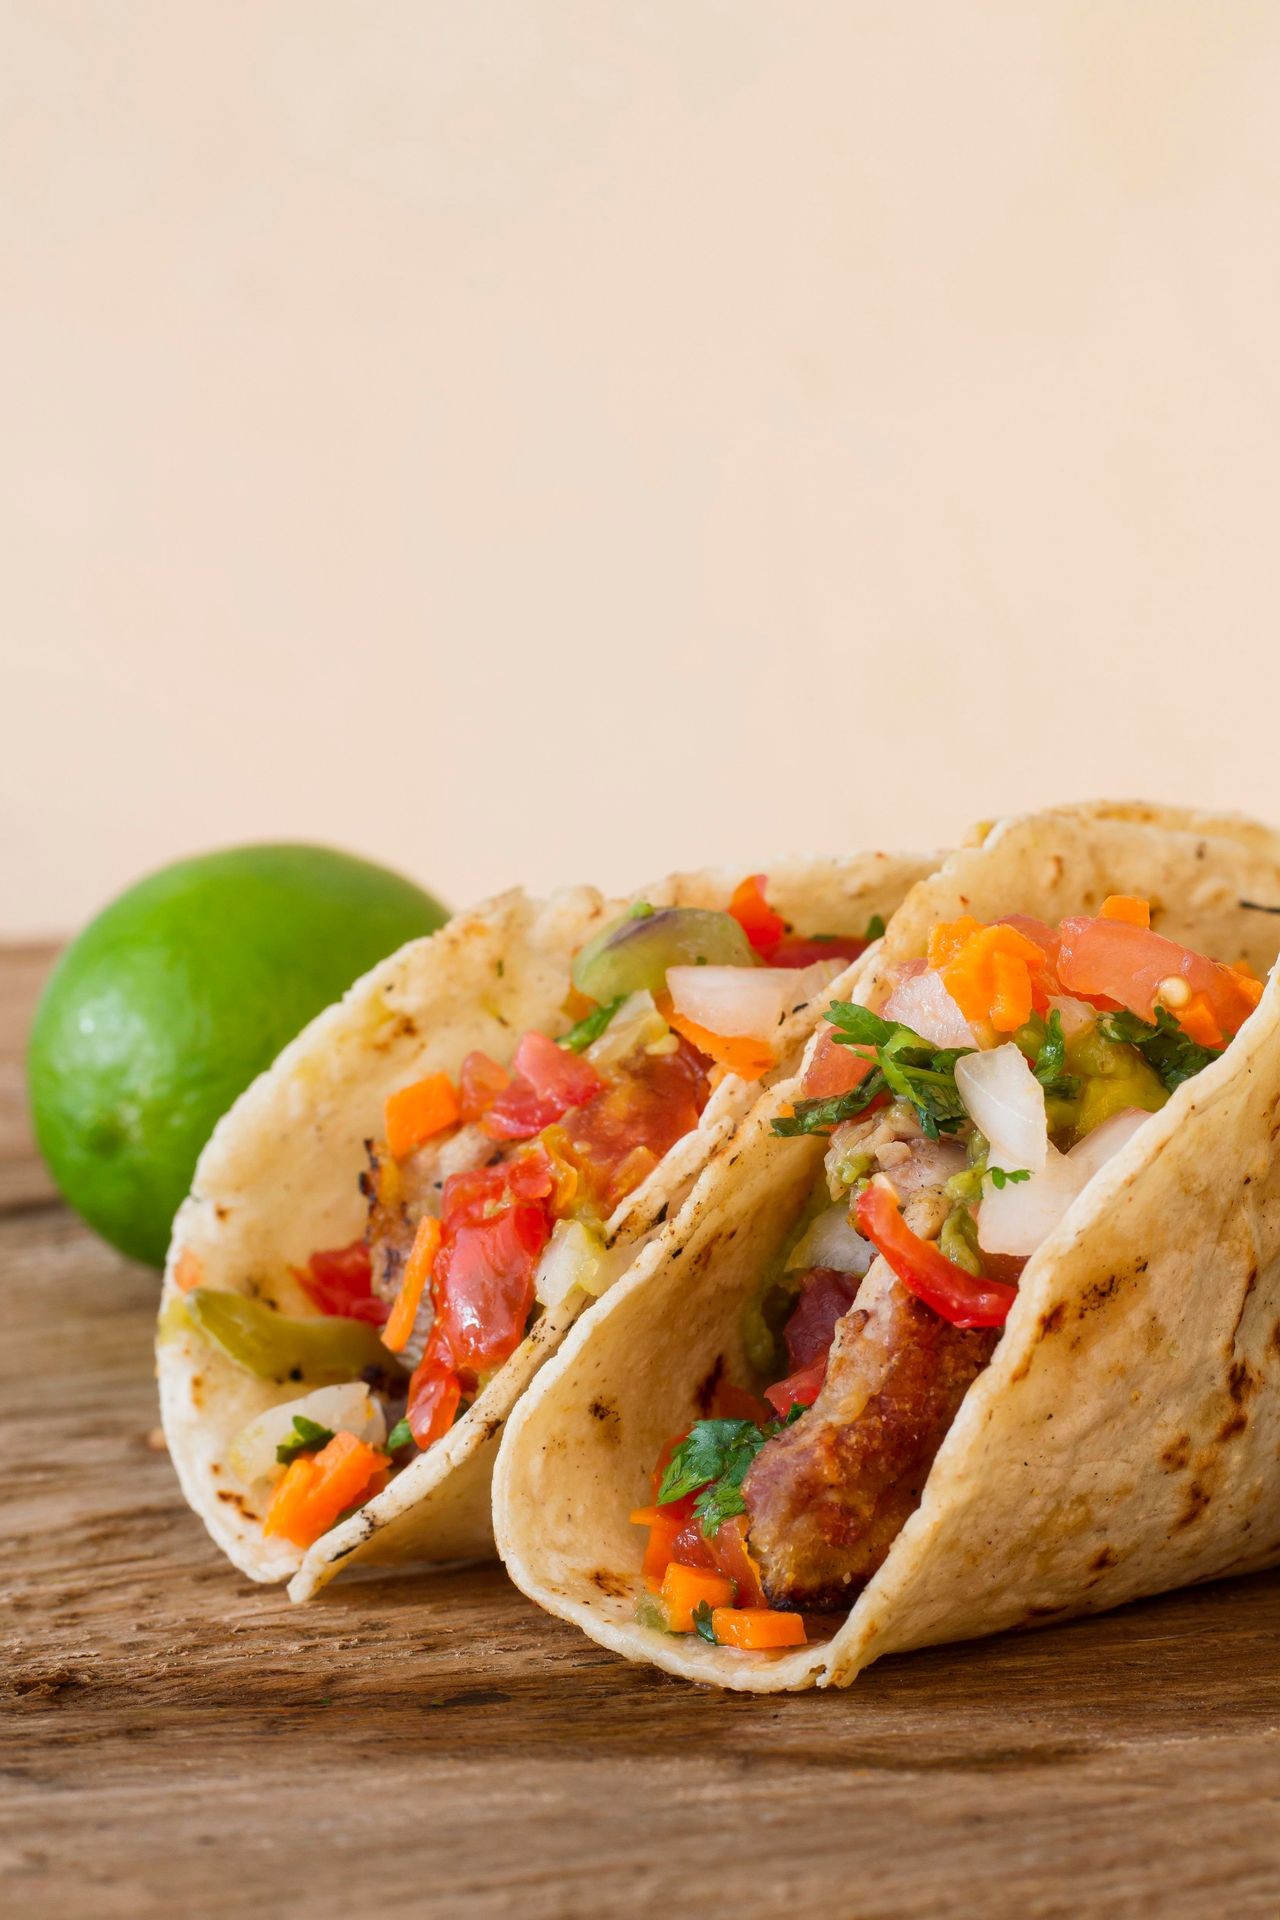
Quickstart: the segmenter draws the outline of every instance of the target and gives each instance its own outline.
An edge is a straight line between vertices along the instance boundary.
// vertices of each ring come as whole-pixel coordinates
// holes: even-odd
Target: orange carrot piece
[[[942,979],[966,1018],[972,1022],[990,1021],[997,1031],[1012,1032],[1028,1018],[1033,1005],[1032,970],[1044,966],[1045,951],[1016,929],[1003,923],[981,927],[967,938],[941,966]],[[940,931],[950,936],[965,924],[958,921]]]
[[[669,1507],[650,1506],[632,1511],[629,1516],[630,1523],[649,1527],[649,1536],[642,1563],[642,1575],[652,1590],[659,1591],[671,1559],[675,1541],[682,1525]]]
[[[418,1225],[397,1295],[381,1336],[384,1344],[393,1352],[400,1352],[408,1342],[416,1320],[424,1289],[430,1278],[433,1265],[441,1243],[441,1225],[434,1216],[424,1215]]]
[[[1148,902],[1135,896],[1110,895],[1103,901],[1100,911],[1100,918],[1124,922],[1146,929],[1151,927],[1151,910]]]
[[[974,935],[982,930],[981,923],[972,917],[966,915],[953,922],[940,924],[930,930],[927,951],[927,964],[930,969],[940,971],[956,957]]]
[[[736,1593],[735,1583],[722,1574],[704,1569],[690,1567],[672,1560],[666,1568],[661,1587],[661,1597],[667,1609],[669,1631],[675,1632],[694,1632],[693,1610],[704,1602],[714,1609],[731,1610]]]
[[[385,1108],[385,1126],[388,1148],[395,1159],[402,1160],[428,1139],[456,1123],[460,1112],[457,1094],[447,1074],[437,1071],[389,1096]]]
[[[290,1464],[273,1497],[263,1524],[264,1535],[282,1537],[302,1548],[310,1547],[347,1510],[384,1484],[388,1456],[347,1431],[337,1434],[314,1456],[300,1456]]]
[[[1199,1045],[1211,1048],[1222,1047],[1225,1037],[1215,1017],[1207,997],[1202,991],[1194,994],[1187,1005],[1176,1012],[1176,1018],[1184,1033]]]
[[[712,1624],[718,1643],[744,1650],[765,1650],[806,1644],[806,1637],[803,1619],[799,1613],[777,1611],[767,1608],[749,1608],[715,1607],[712,1616]]]
[[[718,1034],[675,1012],[667,994],[655,997],[659,1010],[670,1026],[696,1048],[726,1070],[748,1081],[759,1079],[775,1065],[775,1054],[767,1043],[748,1036],[727,1036]]]

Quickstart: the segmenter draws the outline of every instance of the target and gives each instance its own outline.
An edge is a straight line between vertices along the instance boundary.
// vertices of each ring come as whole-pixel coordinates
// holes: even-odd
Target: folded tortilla
[[[162,1414],[169,1448],[187,1500],[232,1562],[257,1581],[290,1580],[293,1598],[308,1598],[341,1569],[357,1562],[442,1564],[492,1554],[489,1488],[498,1439],[514,1404],[589,1301],[579,1289],[537,1319],[521,1345],[444,1437],[398,1470],[384,1490],[305,1551],[263,1533],[264,1492],[238,1478],[229,1452],[234,1439],[256,1415],[304,1394],[307,1384],[266,1382],[239,1366],[183,1317],[178,1273],[194,1264],[203,1287],[244,1293],[299,1317],[316,1312],[292,1273],[318,1248],[344,1246],[362,1233],[368,1208],[358,1185],[389,1094],[434,1070],[456,1073],[466,1053],[479,1048],[505,1064],[524,1030],[562,1032],[572,957],[596,932],[632,904],[580,887],[539,902],[516,890],[455,919],[437,934],[409,944],[354,985],[342,1001],[314,1020],[222,1119],[201,1157],[190,1196],[177,1215],[164,1284],[157,1352]],[[778,912],[803,930],[861,936],[872,916],[888,917],[936,858],[873,852],[847,860],[795,860],[771,866],[768,897]],[[640,1248],[688,1191],[713,1149],[731,1133],[760,1088],[730,1074],[714,1090],[694,1131],[684,1136],[606,1224],[609,1247]],[[636,896],[656,906],[726,907],[739,873],[677,873]],[[789,1013],[778,1043],[780,1073],[796,1056],[839,980],[826,993]]]
[[[575,1330],[508,1424],[494,1483],[497,1544],[514,1579],[533,1599],[619,1653],[694,1680],[753,1692],[845,1684],[883,1654],[1056,1621],[1185,1584],[1280,1563],[1280,1085],[1280,968],[1220,1059],[1180,1087],[1095,1177],[1027,1265],[993,1359],[969,1389],[935,1459],[918,1506],[830,1639],[778,1653],[746,1653],[636,1623],[642,1538],[627,1513],[652,1499],[650,1475],[661,1445],[706,1407],[708,1382],[749,1380],[742,1313],[801,1217],[826,1141],[776,1136],[770,1122],[799,1098],[802,1076],[771,1088],[703,1173],[682,1210],[595,1315]],[[1280,942],[1280,838],[1254,823],[1134,805],[1075,809],[987,827],[909,894],[881,944],[857,964],[845,996],[872,1006],[888,968],[922,956],[930,927],[967,913],[984,922],[1015,911],[1049,921],[1096,912],[1108,893],[1150,899],[1154,928],[1203,952],[1269,970]]]

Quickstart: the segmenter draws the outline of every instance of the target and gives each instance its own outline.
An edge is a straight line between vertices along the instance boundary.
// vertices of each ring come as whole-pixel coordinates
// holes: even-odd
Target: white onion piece
[[[874,1256],[874,1248],[851,1225],[846,1204],[839,1204],[817,1215],[785,1262],[787,1272],[822,1266],[858,1276],[866,1272]]]
[[[986,1185],[978,1215],[978,1244],[988,1252],[1030,1256],[1052,1232],[1097,1172],[1124,1147],[1150,1115],[1138,1110],[1123,1110],[1094,1129],[1066,1155],[1049,1145],[1045,1167],[1028,1182],[1009,1184],[999,1190]]]
[[[1049,1146],[1044,1091],[1018,1047],[1010,1041],[994,1050],[965,1056],[956,1062],[956,1083],[962,1101],[973,1122],[991,1145],[987,1164],[1008,1170],[1025,1169],[1038,1174],[1045,1166]]]
[[[1060,1015],[1062,1031],[1065,1039],[1070,1039],[1095,1023],[1098,1017],[1098,1009],[1086,1001],[1069,996],[1051,996],[1048,1003],[1050,1011],[1056,1010]]]
[[[555,1307],[576,1287],[593,1296],[603,1293],[629,1264],[633,1250],[625,1247],[608,1249],[601,1235],[580,1221],[563,1220],[557,1223],[541,1258],[535,1277],[535,1297],[545,1307]]]
[[[247,1484],[280,1475],[284,1467],[276,1460],[276,1450],[292,1432],[295,1415],[300,1415],[335,1433],[347,1432],[374,1445],[382,1445],[387,1431],[383,1409],[364,1382],[356,1381],[323,1387],[267,1410],[242,1429],[228,1447],[228,1461],[236,1475]]]
[[[658,1011],[651,993],[646,989],[628,995],[600,1037],[589,1045],[584,1056],[596,1068],[606,1068],[616,1064],[640,1048],[663,1040],[671,1030]]]
[[[786,1012],[810,999],[844,968],[839,961],[823,961],[803,970],[724,966],[679,966],[668,969],[666,982],[675,1012],[718,1035],[773,1042]]]
[[[1142,1109],[1125,1109],[1116,1113],[1096,1127],[1072,1148],[1068,1157],[1072,1165],[1083,1169],[1086,1182],[1120,1151],[1151,1115]]]
[[[977,1047],[977,1038],[937,971],[925,970],[900,980],[881,1009],[882,1017],[906,1025],[936,1048]]]

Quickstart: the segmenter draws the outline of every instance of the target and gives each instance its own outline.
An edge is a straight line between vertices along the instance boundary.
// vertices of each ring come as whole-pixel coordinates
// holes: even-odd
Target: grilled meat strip
[[[771,1604],[817,1610],[843,1608],[882,1564],[900,1529],[919,1503],[932,1462],[971,1383],[991,1358],[1000,1330],[955,1328],[909,1294],[883,1259],[876,1259],[863,1281],[853,1305],[837,1325],[823,1387],[809,1412],[762,1448],[743,1483],[751,1552],[760,1565],[764,1590]],[[907,1203],[908,1222],[924,1237],[936,1236],[947,1209],[939,1189],[918,1190]]]

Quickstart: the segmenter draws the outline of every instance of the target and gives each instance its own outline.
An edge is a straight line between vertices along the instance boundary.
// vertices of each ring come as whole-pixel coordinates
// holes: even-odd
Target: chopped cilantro
[[[300,1414],[294,1414],[291,1432],[276,1449],[276,1458],[279,1463],[287,1465],[301,1455],[314,1453],[324,1447],[334,1436],[334,1431]]]
[[[653,916],[655,910],[651,904],[639,900],[630,907],[627,917],[633,919],[641,919]]]
[[[765,1443],[780,1431],[782,1423],[774,1421],[762,1427],[746,1419],[698,1420],[672,1456],[664,1474],[658,1495],[659,1503],[669,1503],[701,1488],[694,1506],[705,1537],[713,1538],[724,1521],[746,1510],[740,1488],[750,1466]]]
[[[1098,1021],[1098,1029],[1107,1040],[1132,1045],[1139,1050],[1170,1093],[1221,1056],[1221,1049],[1206,1048],[1188,1037],[1167,1009],[1157,1006],[1155,1023],[1149,1023],[1125,1010],[1103,1014]]]
[[[1037,1046],[1032,1064],[1034,1074],[1048,1096],[1066,1099],[1073,1099],[1080,1091],[1080,1081],[1065,1072],[1066,1046],[1060,1011],[1054,1007],[1044,1025],[1044,1038]]]
[[[692,1611],[691,1616],[695,1630],[703,1639],[714,1645],[718,1644],[714,1629],[711,1606],[707,1600],[699,1601]]]
[[[1009,1170],[999,1167],[993,1167],[988,1170],[992,1185],[997,1189],[1003,1189],[1006,1185],[1024,1182],[1030,1179],[1031,1175],[1029,1169],[1019,1169]]]
[[[565,1034],[560,1037],[557,1044],[575,1053],[581,1053],[605,1031],[625,999],[626,995],[620,995],[611,1001],[596,1008],[579,1021]]]
[[[403,1418],[397,1422],[388,1435],[386,1443],[387,1449],[393,1452],[411,1443],[414,1437],[408,1419]]]
[[[832,1127],[863,1112],[885,1089],[913,1107],[925,1136],[932,1140],[958,1129],[969,1119],[955,1082],[955,1062],[973,1049],[936,1049],[906,1025],[886,1020],[868,1009],[849,1002],[833,1002],[825,1014],[839,1044],[849,1046],[874,1066],[859,1086],[851,1092],[826,1099],[797,1102],[792,1116],[772,1122],[774,1132],[784,1136],[830,1131]]]
[[[865,933],[863,937],[869,943],[883,937],[886,930],[886,923],[882,915],[876,914],[869,919]]]

